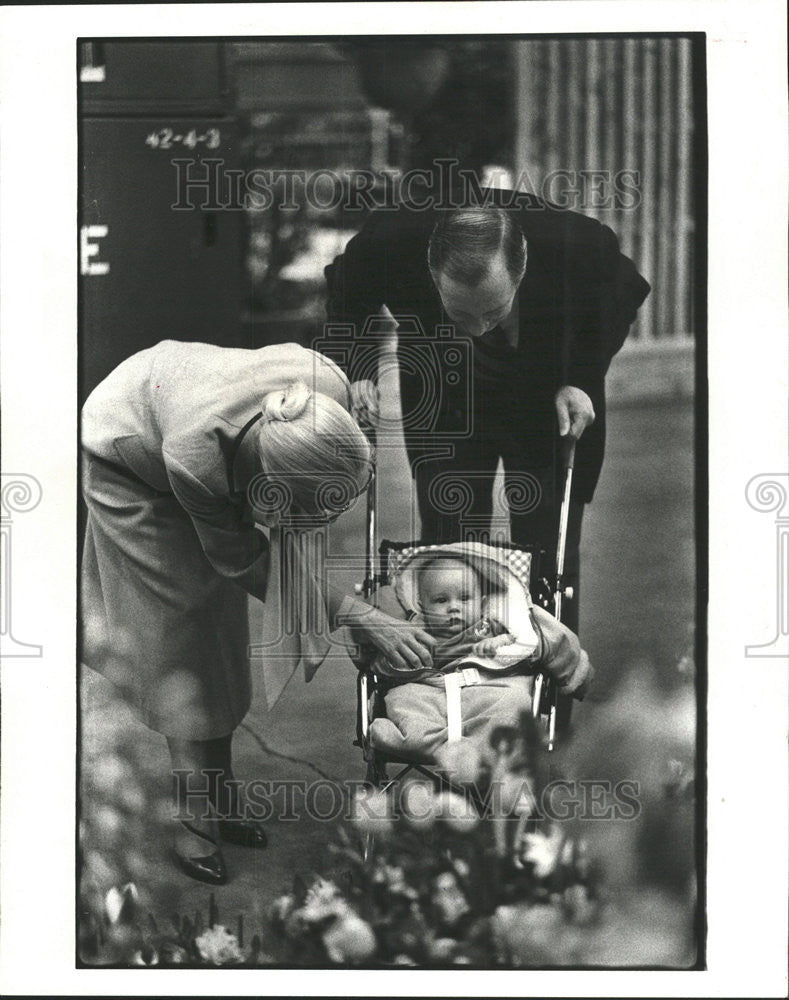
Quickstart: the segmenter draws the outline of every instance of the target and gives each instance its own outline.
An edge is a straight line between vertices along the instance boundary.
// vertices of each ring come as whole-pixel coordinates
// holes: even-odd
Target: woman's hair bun
[[[263,398],[261,405],[263,423],[293,420],[301,416],[312,396],[310,388],[301,380],[294,380],[281,389],[269,392]]]

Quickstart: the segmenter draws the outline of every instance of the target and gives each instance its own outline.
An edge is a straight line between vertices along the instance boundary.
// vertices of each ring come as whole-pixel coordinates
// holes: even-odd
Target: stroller
[[[518,546],[506,543],[487,544],[463,542],[437,545],[424,541],[399,542],[384,540],[377,547],[377,485],[374,471],[367,495],[365,577],[355,590],[378,607],[382,587],[392,584],[400,606],[406,614],[413,611],[415,602],[415,574],[420,565],[433,556],[457,554],[495,562],[508,582],[507,589],[510,608],[518,615],[527,613],[528,599],[560,621],[563,599],[572,599],[572,589],[563,583],[565,545],[576,440],[570,438],[564,452],[564,489],[560,512],[556,572],[550,580],[540,572],[545,553],[536,545]],[[449,779],[435,770],[432,760],[404,750],[402,744],[391,738],[394,726],[387,724],[385,698],[390,678],[375,672],[371,663],[363,659],[357,663],[357,720],[355,745],[361,747],[367,766],[366,783],[383,791],[412,771],[422,774],[436,785],[458,791]],[[569,720],[569,695],[561,694],[557,684],[543,673],[533,673],[531,694],[532,712],[546,730],[548,751],[553,750],[557,737]],[[450,709],[448,696],[448,742],[458,739],[460,734],[457,712]],[[390,779],[388,768],[393,765],[400,769]]]

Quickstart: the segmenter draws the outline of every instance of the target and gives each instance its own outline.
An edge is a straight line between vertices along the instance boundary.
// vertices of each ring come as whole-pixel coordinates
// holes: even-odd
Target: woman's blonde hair
[[[370,478],[372,455],[371,446],[358,424],[342,405],[323,393],[314,392],[300,379],[264,396],[261,404],[262,414],[258,429],[257,447],[266,477],[281,490],[283,508],[294,502],[306,513],[341,512],[363,491]]]

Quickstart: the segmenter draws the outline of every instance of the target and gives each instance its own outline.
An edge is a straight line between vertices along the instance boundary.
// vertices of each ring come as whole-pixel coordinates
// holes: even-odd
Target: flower
[[[563,832],[555,826],[550,829],[548,835],[540,831],[525,834],[522,839],[521,846],[521,859],[525,862],[531,863],[534,867],[534,873],[537,878],[544,878],[552,873],[560,859],[564,842]]]
[[[456,874],[465,879],[470,878],[471,870],[469,864],[461,858],[456,858],[451,861]]]
[[[165,940],[159,946],[159,957],[162,965],[176,965],[188,963],[190,959],[189,954],[185,948],[173,941]]]
[[[369,834],[385,836],[391,832],[392,822],[390,811],[390,801],[385,792],[375,790],[363,789],[354,797],[352,815],[352,824],[363,834]]]
[[[215,965],[237,964],[243,961],[244,957],[237,938],[222,925],[215,925],[196,938],[195,943],[200,955],[205,961]]]
[[[410,899],[418,899],[418,894],[406,881],[404,869],[400,866],[387,865],[382,863],[377,866],[372,877],[373,883],[383,885],[390,894],[400,895]]]
[[[451,959],[457,946],[457,941],[451,938],[435,938],[429,945],[429,956],[432,961],[439,962],[445,962]]]
[[[445,821],[450,828],[461,833],[467,833],[474,829],[479,823],[479,815],[471,803],[456,793],[444,791],[438,797],[438,816]]]
[[[450,781],[462,785],[474,783],[479,776],[482,762],[480,753],[476,745],[468,740],[461,740],[457,742],[447,743],[438,750],[435,755],[437,764],[446,774]]]
[[[322,924],[329,920],[343,920],[355,913],[336,885],[332,881],[317,877],[307,891],[304,903],[300,908],[294,910],[286,917],[284,930],[293,940],[298,938],[310,924]]]
[[[451,927],[463,916],[469,912],[469,906],[465,896],[459,887],[454,873],[448,871],[440,874],[434,879],[432,888],[431,903],[442,926]]]
[[[277,898],[271,905],[269,912],[271,920],[276,924],[283,924],[291,914],[295,908],[295,901],[292,895],[286,894]]]
[[[397,954],[393,960],[393,964],[399,966],[415,966],[416,962],[409,956],[405,954]]]
[[[147,967],[159,965],[159,956],[156,950],[150,945],[146,945],[133,953],[131,963],[138,966],[145,966]]]
[[[334,882],[320,877],[316,877],[306,893],[304,906],[311,906],[317,904],[325,904],[332,901],[341,896],[340,890]]]
[[[436,797],[432,788],[423,782],[415,781],[405,781],[402,790],[402,804],[405,817],[410,824],[417,829],[428,829],[433,826],[436,818],[437,808]]]
[[[338,887],[332,881],[317,877],[306,893],[304,904],[297,912],[305,921],[319,921],[330,915],[343,912],[347,905]]]
[[[127,883],[120,888],[113,886],[107,893],[104,900],[104,909],[108,922],[113,925],[132,923],[139,899],[139,893],[134,883]]]
[[[368,923],[360,917],[349,907],[347,911],[332,923],[323,934],[322,938],[328,957],[332,962],[357,964],[370,958],[375,952],[377,943],[374,932]]]

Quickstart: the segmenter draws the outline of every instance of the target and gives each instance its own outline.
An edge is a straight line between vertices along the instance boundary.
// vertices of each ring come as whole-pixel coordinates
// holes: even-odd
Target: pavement
[[[695,613],[695,566],[693,486],[693,404],[675,400],[614,408],[610,410],[606,462],[594,502],[587,510],[582,537],[583,595],[580,636],[597,670],[595,689],[573,715],[577,728],[599,703],[608,699],[627,670],[647,664],[664,686],[675,684],[674,666],[692,648]],[[257,685],[252,709],[233,742],[236,778],[292,783],[293,809],[285,809],[283,788],[271,798],[280,817],[269,822],[270,844],[263,853],[231,846],[224,848],[231,879],[214,891],[221,921],[234,928],[238,913],[245,913],[245,934],[253,934],[271,900],[291,887],[295,874],[305,877],[325,865],[340,805],[327,781],[358,781],[365,776],[360,751],[352,745],[355,732],[355,669],[347,657],[339,656],[323,665],[309,685],[296,675],[271,713],[267,710],[262,689]],[[177,873],[168,858],[170,832],[166,814],[151,804],[166,801],[168,756],[163,738],[138,724],[101,677],[83,669],[82,686],[81,809],[86,821],[86,856],[89,875],[102,893],[114,882],[134,881],[142,890],[144,903],[157,915],[207,913],[210,889]],[[410,478],[396,420],[396,399],[391,391],[382,406],[391,428],[378,439],[380,537],[417,538]],[[348,560],[364,546],[364,505],[361,501],[332,528],[330,554]],[[107,767],[107,759],[117,760],[119,740],[138,763],[133,793],[118,805],[118,795],[132,786]],[[312,783],[313,807],[331,818],[311,818],[303,804],[306,788]],[[359,574],[345,564],[334,579],[349,589]],[[261,623],[260,606],[249,604],[253,642]]]

